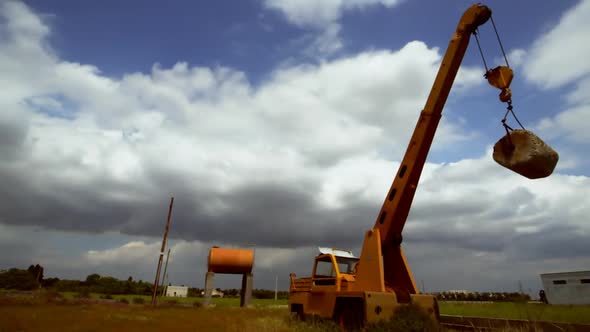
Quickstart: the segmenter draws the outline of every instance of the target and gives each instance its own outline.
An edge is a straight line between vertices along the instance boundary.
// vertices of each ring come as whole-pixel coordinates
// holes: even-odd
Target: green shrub
[[[39,283],[31,273],[26,270],[22,270],[13,268],[6,271],[0,273],[0,288],[6,289],[25,290],[31,290],[39,288]]]
[[[343,331],[333,320],[323,319],[316,316],[307,316],[304,322],[294,316],[290,316],[287,320],[287,324],[290,328],[292,330],[296,332],[341,332]]]
[[[64,299],[63,295],[55,290],[46,290],[41,294],[42,298],[49,302],[51,302],[60,301]]]
[[[133,303],[136,304],[143,304],[145,303],[145,299],[141,297],[136,297],[132,299]]]
[[[105,295],[101,295],[100,298],[103,299],[113,299],[112,295],[110,294],[103,294]]]
[[[170,300],[166,300],[165,303],[169,305],[174,305],[178,304],[178,301],[174,299],[168,299]]]
[[[77,298],[90,298],[91,296],[90,290],[86,287],[81,287],[78,292],[75,296]]]
[[[388,321],[382,321],[375,323],[369,324],[368,331],[375,332],[428,332],[439,331],[437,323],[420,307],[416,305],[403,305],[398,308],[392,318]]]

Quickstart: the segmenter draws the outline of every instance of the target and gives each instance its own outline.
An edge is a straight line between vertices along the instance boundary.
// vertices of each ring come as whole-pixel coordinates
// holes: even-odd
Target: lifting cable
[[[486,74],[489,70],[480,44],[478,36],[479,32],[479,31],[478,27],[473,33],[476,40],[479,51],[484,65],[485,70]]]
[[[500,38],[495,24],[492,15],[490,15],[490,19],[494,30],[499,44],[504,58],[506,63],[507,67],[510,67],[508,63],[507,57],[503,47],[503,45]]]
[[[510,98],[507,102],[508,105],[506,113],[501,121],[508,135],[510,130],[514,130],[510,126],[506,124],[506,121],[508,114],[511,114],[522,129],[526,129],[524,127],[517,117],[513,109],[512,101]],[[493,16],[489,16],[496,36],[503,56],[507,67],[510,68],[505,51],[493,18]],[[482,50],[478,35],[479,35],[479,29],[476,29],[473,33],[476,40],[477,44],[484,66],[486,73],[483,77],[487,77],[487,74],[490,70],[487,65],[484,54]]]

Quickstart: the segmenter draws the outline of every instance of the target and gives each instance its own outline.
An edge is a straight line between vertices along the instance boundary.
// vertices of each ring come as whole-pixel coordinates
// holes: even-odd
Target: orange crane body
[[[467,48],[472,33],[490,18],[491,10],[485,6],[477,4],[467,9],[460,20],[442,61],[425,106],[420,115],[401,164],[372,229],[366,232],[360,258],[354,258],[351,254],[337,250],[333,252],[325,251],[316,256],[312,276],[307,278],[298,278],[292,273],[289,303],[291,312],[302,318],[308,315],[316,315],[324,318],[335,319],[342,327],[360,327],[369,322],[390,318],[400,305],[415,304],[425,309],[433,318],[438,319],[438,306],[435,298],[430,295],[420,294],[415,282],[401,246],[403,228],[409,213],[413,198],[446,101]]]

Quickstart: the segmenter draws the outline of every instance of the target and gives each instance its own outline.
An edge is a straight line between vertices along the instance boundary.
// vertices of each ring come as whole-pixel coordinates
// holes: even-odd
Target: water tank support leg
[[[248,307],[251,303],[252,296],[253,282],[253,274],[249,273],[247,274],[243,274],[242,282],[242,286],[240,300],[240,307]]]
[[[214,273],[212,272],[208,272],[206,273],[205,284],[205,291],[203,304],[205,305],[209,305],[211,301],[212,296],[213,286]]]

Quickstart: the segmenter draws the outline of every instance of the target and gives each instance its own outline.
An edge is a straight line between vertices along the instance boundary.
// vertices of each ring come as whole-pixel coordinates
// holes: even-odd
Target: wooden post
[[[170,222],[172,209],[174,200],[174,196],[171,196],[169,210],[165,230],[164,232],[162,245],[159,257],[157,268],[154,285],[152,300],[151,304],[154,306],[156,305],[157,297],[157,291],[158,287],[159,279],[162,263],[166,242],[167,237],[169,229]]]
[[[278,275],[276,275],[275,278],[275,298],[274,296],[275,303],[277,301],[278,297]]]

